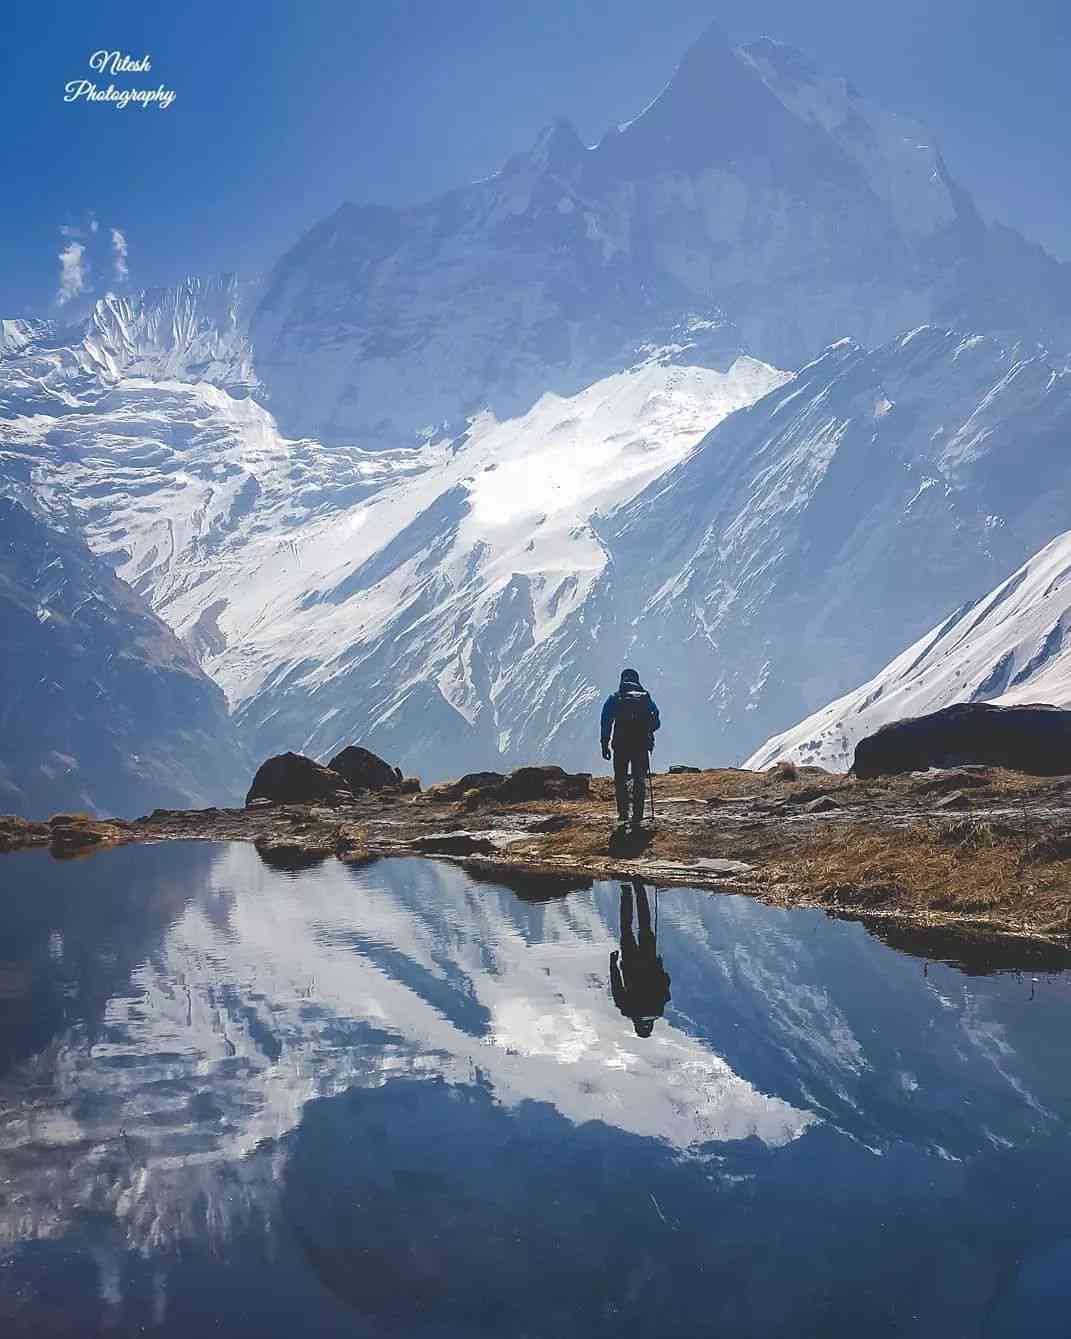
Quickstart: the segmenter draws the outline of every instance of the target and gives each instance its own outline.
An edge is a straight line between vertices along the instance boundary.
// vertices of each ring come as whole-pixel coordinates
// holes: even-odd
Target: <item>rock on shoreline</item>
[[[875,917],[922,926],[956,926],[1067,942],[1071,933],[1071,775],[1044,779],[999,769],[934,771],[864,780],[801,767],[757,773],[731,768],[657,776],[658,820],[637,834],[616,832],[612,779],[605,776],[567,778],[546,767],[513,783],[527,794],[539,782],[540,798],[513,801],[502,794],[506,777],[484,774],[421,793],[404,793],[397,787],[365,792],[339,803],[289,804],[260,799],[244,809],[158,810],[138,821],[96,821],[84,815],[58,815],[50,824],[0,817],[0,851],[46,845],[57,858],[84,855],[122,843],[188,839],[253,842],[268,866],[295,871],[331,859],[354,861],[403,856],[462,860],[482,879],[636,879],[747,894],[781,906],[813,906],[838,915]],[[576,798],[549,793],[574,786]]]

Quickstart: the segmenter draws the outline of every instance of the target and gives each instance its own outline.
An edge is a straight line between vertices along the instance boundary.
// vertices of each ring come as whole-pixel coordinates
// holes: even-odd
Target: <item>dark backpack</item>
[[[617,702],[614,716],[613,739],[615,747],[628,748],[647,748],[650,742],[652,715],[651,699],[647,691],[636,689],[621,690],[616,694]]]

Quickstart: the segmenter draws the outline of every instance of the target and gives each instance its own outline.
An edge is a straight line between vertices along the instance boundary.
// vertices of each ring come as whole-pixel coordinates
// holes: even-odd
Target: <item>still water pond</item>
[[[1065,1336],[1071,1333],[1071,975],[1056,951],[974,948],[898,934],[883,942],[861,926],[698,891],[479,881],[448,863],[398,859],[350,869],[333,860],[299,871],[270,867],[246,844],[166,844],[59,863],[36,851],[0,863],[0,1335],[13,1336],[157,1335],[176,1336],[533,1336]]]

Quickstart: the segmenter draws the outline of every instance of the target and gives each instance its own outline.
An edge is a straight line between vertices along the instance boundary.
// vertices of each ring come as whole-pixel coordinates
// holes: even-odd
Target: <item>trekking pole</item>
[[[651,810],[651,818],[652,822],[656,821],[655,796],[653,781],[653,777],[649,769],[648,771],[647,778]]]

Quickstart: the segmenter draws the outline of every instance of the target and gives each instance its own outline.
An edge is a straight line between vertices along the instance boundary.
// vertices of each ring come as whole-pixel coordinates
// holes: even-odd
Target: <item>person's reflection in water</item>
[[[656,936],[651,924],[651,911],[644,885],[637,879],[632,887],[622,884],[620,910],[621,932],[621,947],[610,954],[610,976],[612,997],[621,1013],[632,1020],[637,1036],[650,1037],[656,1019],[663,1016],[665,1007],[670,998],[670,977],[657,953]],[[633,890],[639,929],[638,942],[633,930]]]

